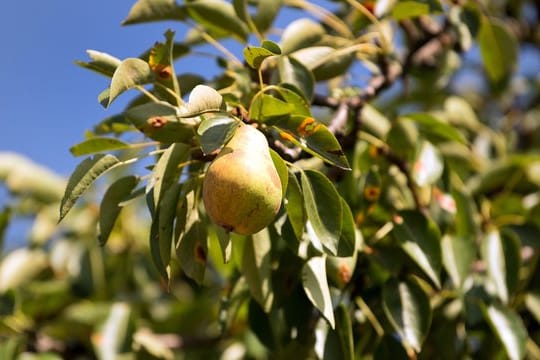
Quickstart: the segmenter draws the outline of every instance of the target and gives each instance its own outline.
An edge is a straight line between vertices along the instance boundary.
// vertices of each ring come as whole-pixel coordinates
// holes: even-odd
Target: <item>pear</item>
[[[270,155],[268,143],[265,136],[261,132],[249,125],[241,125],[231,139],[224,147],[213,162],[209,165],[203,181],[203,199],[207,214],[213,222],[228,231],[243,235],[253,234],[263,229],[272,222],[280,208],[282,197],[282,185],[277,171]]]

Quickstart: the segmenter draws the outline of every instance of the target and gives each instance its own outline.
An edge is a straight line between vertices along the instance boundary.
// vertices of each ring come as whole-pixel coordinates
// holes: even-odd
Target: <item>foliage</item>
[[[67,182],[15,154],[0,153],[0,178],[12,195],[0,214],[0,235],[14,218],[30,215],[34,220],[27,247],[4,254],[0,267],[0,357],[8,359],[23,351],[30,358],[72,358],[91,355],[103,358],[363,358],[540,358],[540,121],[540,82],[517,64],[526,51],[540,51],[540,7],[533,1],[444,1],[432,0],[376,1],[338,0],[321,5],[301,0],[263,1],[185,0],[137,0],[124,21],[126,25],[171,19],[190,26],[180,42],[172,30],[141,56],[122,59],[97,51],[88,51],[90,60],[77,63],[109,78],[109,85],[98,97],[105,107],[130,90],[140,91],[123,112],[101,121],[71,153],[85,157]],[[271,226],[251,236],[231,235],[209,221],[201,199],[202,178],[208,165],[242,122],[266,134],[283,188],[283,205]],[[195,57],[203,51],[214,57],[218,74],[210,80],[177,65],[177,58]],[[231,38],[243,45],[239,50],[226,39]]]

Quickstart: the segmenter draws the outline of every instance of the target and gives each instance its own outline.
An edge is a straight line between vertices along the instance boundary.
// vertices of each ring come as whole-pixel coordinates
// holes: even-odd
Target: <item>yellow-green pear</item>
[[[282,198],[282,187],[278,173],[270,155],[268,143],[265,136],[261,132],[249,125],[241,125],[231,139],[220,152],[216,158],[209,166],[205,175],[203,185],[203,199],[208,216],[216,224],[229,231],[244,235],[254,234],[270,224],[279,210]]]

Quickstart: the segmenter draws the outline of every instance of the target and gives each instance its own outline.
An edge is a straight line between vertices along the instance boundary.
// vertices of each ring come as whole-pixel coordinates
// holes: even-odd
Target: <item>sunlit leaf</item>
[[[278,173],[282,187],[282,197],[284,197],[287,191],[289,177],[288,176],[288,169],[286,164],[279,154],[275,151],[272,149],[270,149],[270,154],[275,167]]]
[[[169,146],[166,151],[162,154],[153,170],[152,180],[149,182],[148,187],[153,187],[154,199],[154,203],[156,207],[163,198],[165,193],[173,184],[177,182],[182,168],[178,166],[188,159],[190,149],[188,145],[179,143],[176,143]]]
[[[410,257],[423,271],[432,281],[438,287],[440,287],[440,272],[442,268],[442,260],[440,240],[440,232],[436,224],[430,219],[421,213],[411,210],[403,210],[394,218],[394,225],[393,234],[400,243],[403,249]]]
[[[150,51],[149,55],[148,62],[152,70],[155,74],[155,81],[157,86],[155,88],[155,92],[170,103],[179,106],[182,102],[180,98],[180,89],[174,66],[174,49],[175,45],[174,40],[175,31],[167,30],[164,35],[166,39],[165,43],[157,42]]]
[[[201,138],[201,147],[204,153],[208,154],[222,147],[233,135],[239,125],[238,120],[228,116],[218,116],[214,117],[210,117],[202,121],[197,130],[197,131]]]
[[[301,94],[302,88],[294,87],[294,84],[287,83],[283,83],[278,87],[276,87],[276,96],[282,100],[293,106],[292,114],[300,116],[312,117],[310,104],[307,99],[306,94]]]
[[[103,152],[111,151],[128,148],[129,144],[115,138],[97,137],[93,137],[82,142],[70,148],[70,152],[75,156],[79,156],[93,154]]]
[[[326,32],[320,24],[308,18],[303,18],[290,22],[285,29],[281,37],[280,46],[284,54],[288,54],[296,50],[311,46],[319,42]]]
[[[253,99],[249,111],[249,117],[255,121],[264,122],[274,120],[291,115],[294,110],[294,106],[275,97],[264,93],[258,93]]]
[[[466,141],[464,135],[459,132],[455,127],[448,123],[443,121],[432,115],[427,113],[413,113],[402,116],[402,120],[412,120],[417,124],[421,133],[433,142],[440,139],[449,140],[465,143]]]
[[[11,252],[1,260],[0,265],[0,295],[10,289],[15,288],[31,280],[43,271],[44,271],[48,264],[47,256],[46,253],[39,249],[20,248]]]
[[[326,275],[326,264],[325,257],[314,257],[307,261],[302,270],[302,283],[307,296],[314,306],[318,309],[328,322],[332,328],[335,328],[335,321],[332,301],[331,298]]]
[[[455,287],[461,287],[464,283],[465,279],[470,275],[472,263],[475,257],[476,248],[472,238],[464,236],[455,236],[445,235],[441,241],[442,258],[444,266],[451,279]]]
[[[528,310],[534,317],[536,321],[540,323],[540,294],[537,292],[530,292],[526,294],[525,300],[525,304]]]
[[[307,170],[301,173],[301,180],[302,190],[308,223],[307,228],[308,233],[313,244],[322,251],[321,246],[332,255],[336,255],[338,250],[343,218],[342,217],[342,209],[341,198],[333,185],[328,178],[318,171],[311,170]]]
[[[494,303],[485,308],[485,313],[492,330],[497,336],[505,348],[508,358],[512,360],[518,360],[524,358],[526,351],[527,331],[521,319],[517,313],[506,307]]]
[[[105,155],[97,155],[83,160],[76,168],[69,179],[60,207],[60,214],[59,221],[62,220],[73,206],[77,200],[97,178],[120,162],[115,156],[109,154]]]
[[[347,159],[339,143],[335,137],[325,125],[310,117],[298,116],[293,116],[279,120],[272,125],[279,131],[280,140],[287,140],[300,147],[307,152],[318,157],[332,165],[348,170],[350,169]]]
[[[494,286],[496,294],[504,304],[508,303],[517,285],[519,277],[520,260],[519,245],[513,237],[507,236],[503,236],[498,230],[491,230],[485,237],[483,241],[482,254],[487,267],[487,273]]]
[[[288,218],[294,231],[295,236],[299,240],[301,240],[303,235],[306,218],[304,207],[304,201],[301,188],[297,178],[292,172],[288,172],[288,177],[289,177],[287,190],[284,203]]]
[[[246,238],[243,250],[242,267],[242,272],[246,279],[251,293],[253,297],[266,312],[270,310],[274,300],[274,294],[272,290],[272,284],[271,277],[272,273],[271,254],[271,241],[268,229],[263,230],[247,238]]]
[[[401,0],[396,3],[392,9],[392,17],[397,20],[401,20],[420,16],[425,15],[441,13],[443,9],[439,0]]]
[[[120,354],[126,353],[131,349],[131,345],[134,328],[134,315],[132,310],[128,303],[122,302],[115,302],[112,305],[107,318],[100,327],[97,333],[92,335],[93,342],[99,357],[103,359],[107,359],[118,358]]]
[[[443,160],[437,148],[425,140],[422,144],[414,161],[412,172],[412,177],[416,184],[419,186],[431,185],[438,181],[442,174],[444,169]]]
[[[79,61],[75,62],[80,66],[96,72],[105,76],[112,77],[115,71],[122,61],[119,59],[109,54],[93,50],[87,50],[87,53],[92,60],[93,61],[87,62]]]
[[[269,31],[272,25],[280,10],[283,4],[283,0],[274,0],[272,1],[258,1],[256,13],[254,14],[252,18],[257,28],[260,33],[265,33]]]
[[[135,87],[150,83],[154,81],[155,75],[150,66],[147,62],[137,58],[129,58],[122,61],[122,62],[116,69],[112,77],[108,97],[106,102],[102,102],[107,107],[121,94],[126,91]]]
[[[243,51],[244,58],[249,66],[255,69],[259,69],[266,58],[277,55],[273,52],[263,47],[259,47],[247,46]]]
[[[186,118],[193,117],[209,112],[220,112],[223,100],[222,96],[214,89],[205,85],[197,85],[190,94],[188,102],[185,108],[182,109],[181,116]]]
[[[185,10],[180,6],[179,6],[175,0],[138,0],[131,8],[127,17],[123,22],[123,25],[128,25],[148,22],[168,20],[184,20],[186,16]]]
[[[99,232],[98,236],[99,244],[103,246],[107,241],[115,223],[122,209],[119,204],[128,197],[139,182],[139,179],[135,176],[131,175],[129,176],[123,177],[117,180],[109,186],[103,197],[100,207],[99,224]]]
[[[414,281],[408,279],[404,281],[399,281],[392,279],[384,285],[383,292],[383,305],[384,311],[394,329],[398,332],[402,342],[412,347],[415,351],[420,352],[422,344],[426,337],[431,323],[431,310],[428,296],[420,286]]]
[[[195,280],[197,283],[202,284],[204,277],[206,266],[208,249],[207,236],[207,227],[201,220],[197,220],[188,228],[179,241],[177,248],[177,256],[181,266],[186,275]]]
[[[338,50],[328,46],[314,46],[300,49],[291,54],[291,57],[293,57],[306,66],[313,74],[315,79],[318,81],[328,80],[343,74],[348,70],[354,59],[354,48],[350,48],[350,51]]]

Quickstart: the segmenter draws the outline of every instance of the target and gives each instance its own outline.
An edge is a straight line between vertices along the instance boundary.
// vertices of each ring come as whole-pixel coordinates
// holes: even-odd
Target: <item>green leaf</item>
[[[190,148],[187,144],[176,143],[169,146],[163,154],[162,154],[153,170],[153,174],[151,180],[148,184],[148,187],[153,187],[153,192],[154,204],[157,209],[160,201],[163,199],[166,192],[171,186],[177,182],[182,169],[179,165],[188,159],[190,152]]]
[[[301,178],[302,190],[308,222],[306,226],[311,242],[317,249],[326,251],[333,255],[337,254],[341,236],[342,220],[342,206],[341,199],[334,186],[326,176],[319,172],[314,170],[307,170],[301,173]]]
[[[155,76],[150,66],[147,62],[137,58],[129,58],[122,61],[120,65],[116,69],[112,77],[109,90],[109,93],[106,99],[103,99],[102,104],[107,107],[121,94],[126,91],[135,87],[154,82]]]
[[[526,294],[525,300],[525,304],[527,308],[527,309],[533,316],[536,321],[540,323],[540,294],[537,292],[530,292]]]
[[[159,229],[158,230],[159,248],[161,261],[164,266],[168,266],[170,262],[175,217],[178,204],[181,186],[178,182],[174,183],[166,189],[157,209]]]
[[[266,312],[270,312],[274,299],[274,294],[272,290],[272,284],[271,279],[272,273],[271,250],[271,240],[268,228],[263,230],[245,239],[242,261],[242,272],[248,284],[252,296]]]
[[[69,180],[63,197],[61,201],[59,221],[63,219],[78,199],[98,177],[121,162],[114,156],[109,154],[105,155],[100,154],[83,160],[76,168]]]
[[[466,140],[463,134],[450,124],[439,119],[431,114],[425,113],[413,113],[402,116],[401,119],[414,121],[418,126],[421,133],[429,139],[430,141],[435,142],[438,140],[448,140],[462,143],[466,143]]]
[[[206,266],[208,250],[207,235],[207,226],[200,220],[196,220],[182,236],[177,247],[177,256],[181,266],[186,275],[195,280],[199,284],[203,283]]]
[[[501,301],[505,304],[509,302],[511,296],[517,285],[519,279],[520,259],[520,247],[516,239],[510,236],[502,236],[500,232],[496,230],[491,230],[485,237],[483,241],[482,255],[487,267],[487,273],[489,278],[494,286],[496,294]]]
[[[442,268],[442,260],[440,240],[441,236],[437,225],[430,219],[421,213],[411,210],[405,210],[400,212],[394,219],[394,226],[393,233],[396,239],[400,242],[403,249],[409,256],[431,280],[440,289],[440,272]]]
[[[284,203],[287,214],[295,235],[298,240],[301,240],[304,232],[304,228],[306,221],[306,214],[304,208],[304,201],[301,188],[297,178],[292,172],[288,172],[288,185]]]
[[[399,281],[392,279],[384,284],[382,298],[384,311],[393,328],[397,331],[403,343],[412,347],[416,352],[420,352],[424,340],[429,330],[432,315],[428,296],[420,286],[414,281],[408,279],[404,281]]]
[[[275,0],[271,1],[258,1],[257,8],[256,12],[252,18],[259,32],[264,34],[270,30],[272,25],[280,10],[283,4],[283,0]]]
[[[76,61],[76,64],[82,67],[96,72],[105,76],[112,77],[115,71],[122,61],[119,59],[109,54],[93,50],[87,50],[87,53],[92,60],[91,62]]]
[[[315,80],[311,71],[304,65],[293,57],[285,56],[281,56],[278,61],[278,65],[280,82],[294,85],[301,90],[305,98],[311,100],[314,94]]]
[[[93,154],[103,152],[116,150],[128,148],[129,144],[115,138],[97,137],[93,137],[82,142],[70,148],[70,152],[75,156],[79,156]]]
[[[356,253],[357,247],[358,237],[360,237],[359,229],[357,234],[354,218],[351,209],[345,200],[340,196],[340,200],[342,205],[342,223],[341,236],[339,242],[337,253],[337,256],[343,257],[347,257],[352,256],[355,251]]]
[[[277,96],[282,100],[293,106],[292,114],[300,116],[308,117],[312,117],[311,110],[311,106],[306,97],[305,94],[301,94],[302,89],[294,86],[294,84],[284,83],[279,86],[275,88]]]
[[[223,102],[222,96],[214,89],[205,85],[197,85],[190,94],[186,107],[181,109],[181,117],[185,118],[194,117],[209,112],[220,112]]]
[[[396,3],[392,9],[392,17],[396,20],[401,20],[420,16],[425,15],[442,13],[443,9],[439,0],[401,0]]]
[[[258,47],[246,46],[243,51],[243,55],[248,65],[253,68],[258,70],[261,66],[264,60],[269,57],[277,55],[274,52],[263,47]]]
[[[470,236],[457,236],[445,235],[441,241],[442,258],[444,266],[453,283],[456,288],[462,287],[466,278],[470,275],[472,263],[474,261],[476,249],[474,242]]]
[[[290,22],[283,32],[281,39],[280,46],[284,54],[288,54],[294,51],[311,46],[319,42],[326,33],[322,25],[308,18],[302,18],[291,22]]]
[[[338,141],[329,129],[323,124],[310,117],[298,116],[292,116],[286,119],[282,119],[273,124],[276,129],[280,131],[279,135],[282,140],[287,140],[300,147],[307,152],[320,158],[330,164],[346,170],[350,170],[348,161]]]
[[[275,167],[278,173],[282,187],[282,197],[284,197],[287,191],[288,183],[288,169],[286,164],[279,154],[277,152],[270,148],[270,154]]]
[[[203,153],[208,154],[220,148],[230,140],[239,125],[239,121],[229,116],[217,116],[215,117],[209,117],[202,121],[197,130],[197,131],[201,138],[200,142]]]
[[[184,20],[186,16],[185,10],[180,6],[179,6],[175,0],[138,0],[131,8],[127,17],[122,23],[124,25],[128,25],[148,22],[170,20]]]
[[[270,51],[274,54],[277,55],[281,55],[282,52],[280,46],[276,43],[270,40],[263,40],[261,44],[262,47]]]
[[[478,41],[480,49],[480,53],[489,79],[494,83],[499,83],[509,77],[517,63],[518,51],[518,44],[514,35],[508,30],[504,24],[494,19],[483,17],[478,37]]]
[[[151,102],[128,109],[125,113],[125,117],[140,131],[150,138],[157,141],[167,144],[176,143],[174,142],[190,143],[195,133],[192,125],[177,121],[177,108],[165,103],[157,103]]]
[[[443,160],[437,148],[427,141],[423,141],[414,161],[412,172],[412,177],[416,184],[420,187],[436,183],[442,175],[444,168]]]
[[[152,222],[151,224],[149,241],[150,247],[150,253],[152,261],[158,272],[164,281],[169,281],[169,276],[168,265],[162,257],[163,252],[163,248],[161,245],[159,230],[159,211],[155,210],[153,213]],[[148,193],[147,196],[151,196],[152,193]],[[147,201],[151,201],[151,199]]]
[[[197,0],[188,2],[184,5],[190,17],[218,37],[233,35],[244,43],[247,39],[250,33],[247,26],[236,14],[233,5],[223,0]]]
[[[306,66],[313,74],[316,81],[322,81],[331,79],[344,74],[348,69],[352,63],[355,57],[354,52],[357,50],[353,47],[346,49],[337,49],[327,46],[314,46],[300,49],[291,54],[291,57],[293,57]]]
[[[307,296],[311,302],[321,313],[329,323],[332,328],[335,328],[335,323],[333,307],[329,288],[326,275],[326,261],[324,256],[314,257],[306,262],[302,270],[302,284]]]
[[[336,307],[336,331],[338,335],[344,360],[354,360],[355,356],[351,318],[345,305],[342,303]]]
[[[103,339],[107,339],[107,341],[102,341],[100,345],[96,347],[98,358],[118,358],[120,354],[124,354],[131,350],[132,337],[135,328],[133,311],[127,302],[116,302],[111,305],[110,311],[106,319],[95,334],[96,338]]]
[[[281,118],[289,116],[294,110],[294,106],[288,103],[278,99],[276,97],[259,92],[253,99],[249,111],[249,115],[250,119],[260,122],[275,121]]]
[[[139,182],[139,179],[135,176],[130,175],[119,179],[109,186],[103,197],[100,207],[99,220],[99,228],[98,241],[101,246],[105,245],[122,208],[119,204],[125,200],[132,192]]]
[[[527,331],[519,315],[514,311],[508,308],[495,303],[485,307],[485,314],[490,325],[493,331],[497,336],[505,348],[508,358],[512,360],[517,360],[525,358],[526,351]]]
[[[164,35],[166,39],[165,43],[157,42],[150,51],[148,59],[148,62],[152,70],[155,74],[156,85],[155,88],[156,93],[168,102],[177,106],[181,105],[182,101],[180,97],[181,95],[178,80],[174,68],[174,49],[175,45],[174,40],[175,31],[167,30]]]

